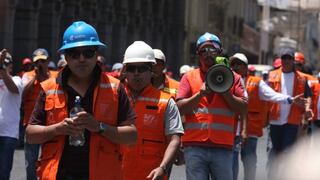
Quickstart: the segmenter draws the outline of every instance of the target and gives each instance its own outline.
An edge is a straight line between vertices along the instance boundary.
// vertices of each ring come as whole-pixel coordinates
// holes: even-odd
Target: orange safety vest
[[[90,136],[89,170],[89,180],[121,180],[122,178],[120,154],[118,145],[103,137],[97,133],[91,133]],[[102,74],[99,83],[94,90],[93,111],[94,117],[100,121],[113,126],[117,126],[117,114],[119,102],[118,101],[118,94],[119,80]],[[45,106],[46,116],[46,126],[58,123],[64,120],[68,116],[66,103],[67,97],[61,86],[57,84],[55,78],[51,78],[41,83],[41,86],[46,94]],[[37,173],[41,180],[55,180],[58,170],[59,164],[64,147],[65,141],[65,135],[60,135],[42,145],[42,149],[41,153],[39,166],[37,170]]]
[[[178,92],[179,86],[179,82],[167,76],[165,78],[164,88],[162,90],[167,93],[169,93],[172,97],[176,98]]]
[[[309,85],[311,89],[313,94],[311,98],[311,102],[313,102],[317,100],[316,96],[314,95],[318,93],[317,91],[317,87],[316,87],[319,82],[317,78],[309,74],[304,73],[299,71],[300,74],[305,77],[308,82],[308,86]],[[317,119],[317,117],[315,113],[314,116],[312,119],[313,120]],[[311,103],[311,108],[314,110],[313,108]],[[314,112],[316,111],[312,111]]]
[[[304,109],[294,104],[291,105],[289,116],[288,119],[288,124],[298,125],[301,124],[302,116],[304,112]],[[281,92],[281,78],[282,68],[278,69],[270,72],[268,82],[270,87],[274,89],[277,92]],[[304,93],[304,88],[306,80],[298,71],[294,71],[294,75],[293,96],[300,95],[298,94]],[[274,120],[278,120],[280,116],[280,104],[276,103],[270,103],[271,106],[270,111],[270,119]]]
[[[165,132],[165,113],[168,102],[171,96],[150,85],[144,89],[140,96],[136,99],[134,103],[134,107],[137,117],[136,122],[136,126],[138,134],[137,143],[133,145],[123,146],[122,151],[123,149],[123,174],[124,180],[141,180],[145,179],[151,171],[155,168],[159,167],[164,155],[167,146]]]
[[[26,126],[27,126],[31,115],[33,111],[35,104],[40,92],[41,87],[39,82],[36,80],[34,83],[32,91],[30,91],[28,95],[27,93],[24,100],[23,98],[23,112],[24,110],[23,125]],[[36,75],[35,70],[31,70],[33,71],[25,72],[25,75],[31,79],[35,77]],[[58,71],[49,71],[49,78],[56,78],[58,75]]]
[[[313,111],[314,115],[313,119],[311,120],[315,120],[318,119],[318,104],[320,89],[320,84],[318,83],[319,84],[315,84],[313,88],[314,89],[313,92],[315,94],[313,94],[311,107]]]
[[[268,110],[267,109],[267,103],[259,98],[259,84],[262,79],[260,77],[252,76],[247,76],[246,81],[246,88],[248,95],[248,104],[247,125],[247,134],[250,135],[254,135],[260,137],[263,135],[263,127],[266,119]]]
[[[184,123],[185,133],[182,139],[182,143],[189,142],[206,142],[210,141],[216,144],[232,146],[235,137],[234,133],[235,125],[234,112],[231,111],[223,98],[221,94],[214,94],[213,99],[210,104],[207,97],[202,97],[199,103],[197,108],[190,114],[185,114],[186,122]],[[200,69],[198,68],[186,74],[187,78],[190,83],[192,96],[200,90],[203,83],[200,73]],[[231,90],[234,89],[234,85]]]

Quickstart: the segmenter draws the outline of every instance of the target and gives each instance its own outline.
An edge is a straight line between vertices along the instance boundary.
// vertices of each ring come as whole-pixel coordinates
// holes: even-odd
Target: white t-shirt
[[[294,73],[292,72],[290,73],[282,73],[281,76],[281,94],[292,96],[293,94],[294,75]],[[288,116],[291,108],[291,104],[280,104],[280,116],[278,120],[270,120],[270,124],[275,125],[283,125],[287,123],[288,121]]]
[[[9,92],[7,88],[2,79],[0,79],[0,136],[16,138],[18,138],[19,134],[20,109],[21,103],[21,98],[23,87],[22,82],[20,77],[16,76],[15,75],[12,79],[16,85],[19,91],[19,94],[16,94]]]

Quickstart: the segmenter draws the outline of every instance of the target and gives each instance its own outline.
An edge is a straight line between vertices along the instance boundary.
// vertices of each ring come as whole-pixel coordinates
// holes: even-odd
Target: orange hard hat
[[[294,57],[296,59],[294,60],[303,64],[305,63],[305,59],[303,53],[299,52],[295,52]]]
[[[282,63],[281,62],[281,58],[276,58],[273,63],[273,67],[276,68],[277,68],[281,67]]]

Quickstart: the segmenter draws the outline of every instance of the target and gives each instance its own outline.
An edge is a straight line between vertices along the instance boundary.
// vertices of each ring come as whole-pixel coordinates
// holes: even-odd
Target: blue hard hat
[[[221,43],[220,39],[215,35],[207,32],[206,33],[199,37],[199,39],[197,41],[196,46],[197,50],[205,43],[210,42],[208,43],[212,43],[212,45],[216,48],[221,49]]]
[[[64,31],[63,42],[62,47],[57,51],[61,52],[65,51],[64,50],[77,47],[88,46],[104,46],[106,45],[99,41],[99,38],[95,28],[88,24],[83,21],[76,21],[66,29],[65,33]]]

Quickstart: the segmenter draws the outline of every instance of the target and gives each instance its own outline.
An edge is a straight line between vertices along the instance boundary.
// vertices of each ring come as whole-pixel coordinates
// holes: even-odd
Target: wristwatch
[[[161,165],[160,168],[162,169],[165,174],[167,174],[167,170],[168,170],[166,165]]]
[[[288,97],[287,100],[289,104],[292,104],[293,102],[293,98],[292,97]]]
[[[107,125],[105,123],[101,122],[99,124],[99,129],[98,133],[101,135],[102,134],[106,131]]]

